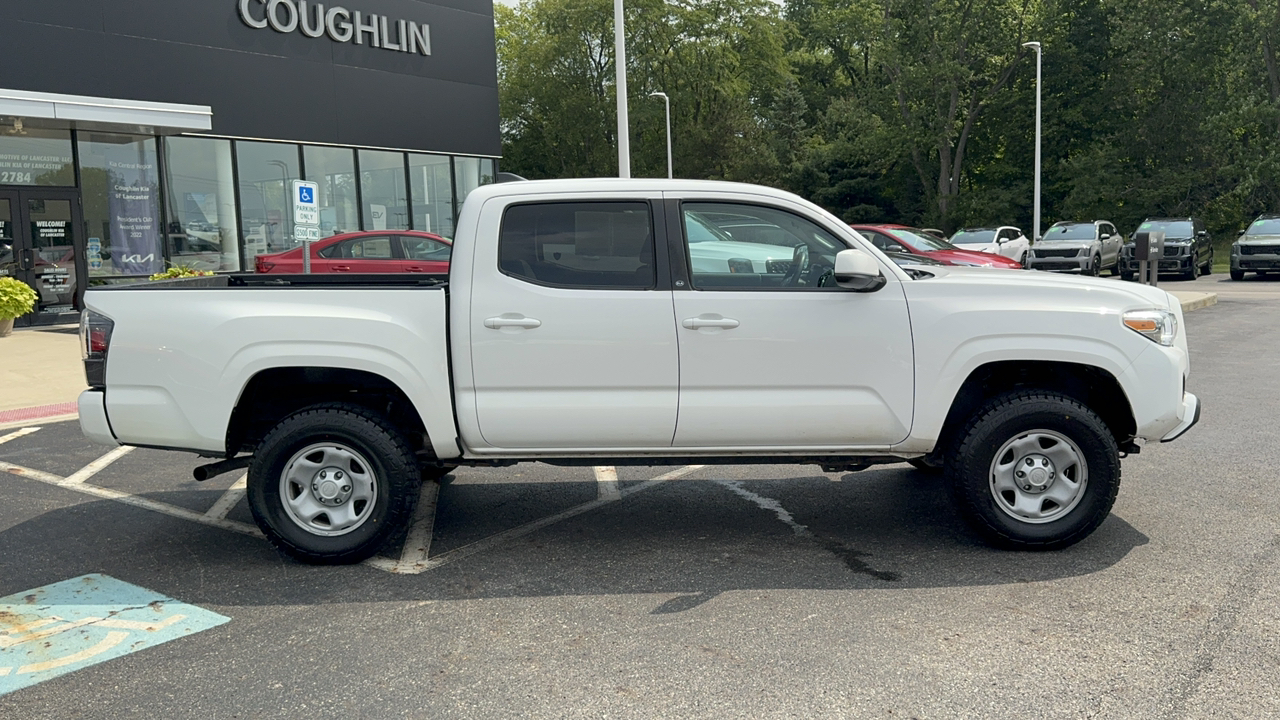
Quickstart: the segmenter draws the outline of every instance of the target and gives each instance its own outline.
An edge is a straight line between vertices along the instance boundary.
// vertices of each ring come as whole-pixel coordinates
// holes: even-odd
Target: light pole
[[[670,105],[669,98],[665,92],[653,92],[648,95],[651,97],[659,97],[663,99],[665,108],[666,128],[666,143],[667,157],[668,179],[673,178],[672,144],[671,133],[671,126]]]
[[[619,173],[619,178],[631,178],[627,89],[625,38],[623,0],[614,0],[616,86],[617,100],[617,122]]]
[[[1041,218],[1041,70],[1042,48],[1041,43],[1037,41],[1023,43],[1023,47],[1029,47],[1034,49],[1036,53],[1036,85],[1035,140],[1034,163],[1035,167],[1033,211],[1033,242],[1038,242],[1040,238]]]

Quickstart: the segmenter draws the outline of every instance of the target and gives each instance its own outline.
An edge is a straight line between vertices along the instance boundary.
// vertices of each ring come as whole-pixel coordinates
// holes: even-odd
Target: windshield
[[[1047,231],[1043,239],[1047,241],[1068,240],[1093,240],[1096,235],[1096,229],[1093,223],[1074,223],[1063,225],[1055,225]]]
[[[690,212],[685,214],[687,219],[686,232],[689,243],[725,241],[731,240],[709,223],[698,213]]]
[[[1193,230],[1192,223],[1188,221],[1145,221],[1139,226],[1138,231],[1143,232],[1161,232],[1165,233],[1166,238],[1190,238],[1194,235]]]
[[[974,229],[963,229],[958,232],[951,238],[950,242],[957,245],[966,244],[990,244],[993,240],[997,230],[990,228],[976,228]]]
[[[917,252],[925,252],[956,249],[952,244],[929,235],[920,230],[893,228],[882,231],[905,244]]]
[[[1280,235],[1280,217],[1275,218],[1265,218],[1256,220],[1249,228],[1246,234],[1253,235]]]

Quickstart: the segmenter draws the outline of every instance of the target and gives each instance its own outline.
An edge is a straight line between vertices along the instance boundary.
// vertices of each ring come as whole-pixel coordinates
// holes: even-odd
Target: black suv
[[[1200,275],[1211,274],[1214,256],[1211,239],[1200,219],[1185,218],[1149,218],[1143,221],[1135,232],[1163,232],[1165,236],[1164,252],[1159,262],[1159,273],[1178,273],[1186,279],[1193,280]],[[1139,263],[1134,256],[1134,244],[1132,235],[1129,242],[1124,245],[1120,264],[1122,280],[1132,280],[1139,268]]]

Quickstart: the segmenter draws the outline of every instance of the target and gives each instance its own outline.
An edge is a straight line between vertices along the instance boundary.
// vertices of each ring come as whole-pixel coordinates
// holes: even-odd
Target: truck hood
[[[1171,294],[1156,287],[1101,278],[1068,274],[1028,272],[1023,270],[987,269],[948,266],[927,268],[934,278],[907,283],[908,297],[913,284],[938,282],[956,285],[961,292],[977,294],[987,292],[1032,300],[1043,301],[1055,296],[1062,302],[1109,309],[1119,312],[1142,307],[1173,309],[1180,307],[1178,300]]]

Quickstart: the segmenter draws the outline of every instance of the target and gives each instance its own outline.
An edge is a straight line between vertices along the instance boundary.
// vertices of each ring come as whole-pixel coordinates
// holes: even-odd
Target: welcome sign
[[[309,38],[319,38],[326,35],[335,42],[365,45],[386,50],[431,56],[430,28],[428,24],[421,24],[401,19],[395,20],[375,14],[366,14],[339,6],[326,7],[323,3],[311,3],[306,0],[238,0],[239,17],[248,26],[255,29],[270,28],[280,33],[300,32]]]

